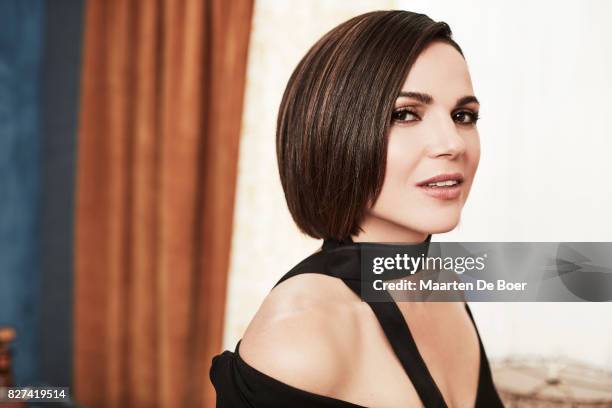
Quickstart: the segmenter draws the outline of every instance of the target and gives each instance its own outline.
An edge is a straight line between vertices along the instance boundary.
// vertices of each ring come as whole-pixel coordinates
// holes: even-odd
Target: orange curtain
[[[211,360],[221,347],[240,126],[253,0],[88,0],[85,21],[78,158],[75,259],[75,305],[74,390],[76,400],[87,407],[214,407],[214,392],[207,376]]]

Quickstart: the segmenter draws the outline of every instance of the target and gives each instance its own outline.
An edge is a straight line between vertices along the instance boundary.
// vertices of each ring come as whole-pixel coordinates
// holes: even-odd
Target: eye
[[[480,113],[466,110],[455,112],[452,116],[454,121],[460,124],[465,125],[474,125],[479,119],[479,114]]]
[[[399,123],[405,123],[420,120],[416,112],[407,107],[403,107],[395,110],[392,115],[392,121]]]

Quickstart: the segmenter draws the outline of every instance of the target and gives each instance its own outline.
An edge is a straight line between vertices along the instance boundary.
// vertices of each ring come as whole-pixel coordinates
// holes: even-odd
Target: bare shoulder
[[[301,274],[293,277],[279,284],[266,298],[245,332],[240,345],[240,355],[243,360],[256,369],[280,381],[300,389],[328,396],[331,391],[338,391],[350,380],[346,374],[351,371],[358,345],[360,300],[340,279],[318,274]]]

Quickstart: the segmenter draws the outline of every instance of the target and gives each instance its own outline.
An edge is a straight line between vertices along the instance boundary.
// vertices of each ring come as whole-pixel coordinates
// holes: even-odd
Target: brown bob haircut
[[[301,231],[315,238],[343,240],[358,233],[367,209],[377,200],[385,177],[387,138],[395,102],[411,67],[422,50],[433,40],[446,41],[464,55],[459,46],[453,41],[450,27],[445,22],[435,22],[426,15],[399,10],[369,12],[352,18],[334,28],[317,41],[301,60],[290,77],[281,102],[277,123],[276,146],[280,177],[290,213]]]

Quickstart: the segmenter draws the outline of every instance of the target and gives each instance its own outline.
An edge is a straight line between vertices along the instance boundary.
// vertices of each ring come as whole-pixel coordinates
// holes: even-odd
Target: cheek
[[[381,192],[373,208],[371,208],[372,214],[382,218],[392,219],[398,215],[398,208],[418,207],[418,202],[411,198],[415,191],[410,187],[416,182],[414,172],[419,162],[422,151],[419,147],[418,139],[412,135],[402,134],[401,129],[393,131],[389,138],[387,149],[385,172],[385,176]],[[412,209],[410,213],[415,212]]]
[[[414,137],[410,139],[409,135],[404,134],[400,131],[398,131],[390,136],[387,150],[385,182],[391,184],[404,184],[410,181],[413,173],[419,161],[420,149]]]
[[[478,133],[474,137],[469,139],[469,142],[467,146],[467,160],[468,170],[472,172],[472,176],[478,167],[480,159],[480,143]]]
[[[469,194],[470,194],[475,177],[478,167],[480,159],[480,144],[477,132],[475,135],[471,135],[466,138],[465,169],[465,173],[467,181],[465,193],[463,199],[464,203],[467,199]]]

